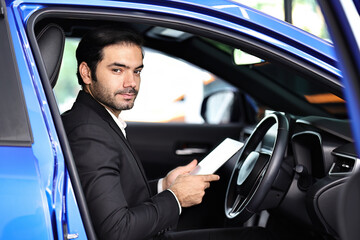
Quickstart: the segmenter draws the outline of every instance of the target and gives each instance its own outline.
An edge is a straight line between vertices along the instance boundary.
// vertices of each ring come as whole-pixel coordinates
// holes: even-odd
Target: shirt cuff
[[[159,179],[157,186],[158,193],[160,193],[164,190],[163,188],[162,181],[163,183],[163,178]],[[180,203],[174,192],[169,189],[166,190],[168,190],[173,194],[178,204],[179,210],[179,215],[181,214],[182,210]]]
[[[157,186],[157,190],[158,192],[156,193],[161,193],[163,191],[163,187],[162,182],[163,184],[163,178],[159,179]]]
[[[182,209],[179,201],[175,194],[172,190],[168,189],[167,190],[169,191],[173,194],[178,204],[179,210],[179,215],[181,215]]]

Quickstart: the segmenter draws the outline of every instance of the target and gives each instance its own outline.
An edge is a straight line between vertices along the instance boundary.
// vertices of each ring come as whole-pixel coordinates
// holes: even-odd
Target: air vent
[[[332,166],[330,170],[330,175],[343,175],[350,174],[354,168],[355,163],[356,159],[349,156],[340,155],[338,154],[334,154],[335,156],[335,161]]]

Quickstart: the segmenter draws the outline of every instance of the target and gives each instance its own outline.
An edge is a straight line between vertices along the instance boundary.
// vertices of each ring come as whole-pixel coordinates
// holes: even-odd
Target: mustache
[[[119,94],[138,94],[138,91],[134,88],[126,88],[121,90],[120,90],[114,93],[116,94],[114,95]]]

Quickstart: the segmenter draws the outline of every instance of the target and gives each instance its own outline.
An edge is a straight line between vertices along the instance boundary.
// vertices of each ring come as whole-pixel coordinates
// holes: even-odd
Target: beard
[[[93,96],[97,101],[110,108],[118,111],[127,110],[133,108],[135,99],[136,99],[138,92],[135,88],[131,88],[131,87],[116,91],[115,93],[110,90],[112,89],[109,89],[100,84],[98,80],[93,78],[93,82],[91,90]],[[126,100],[128,99],[118,100],[116,99],[117,95],[121,94],[125,94],[127,93],[133,94],[135,95],[133,99],[132,99]]]

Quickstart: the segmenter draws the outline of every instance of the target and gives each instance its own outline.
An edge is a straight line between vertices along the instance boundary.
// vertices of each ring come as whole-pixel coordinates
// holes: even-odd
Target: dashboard
[[[293,176],[288,190],[279,207],[283,212],[291,217],[295,218],[300,222],[320,230],[325,233],[338,235],[338,229],[336,219],[338,219],[337,203],[343,186],[347,178],[359,170],[359,162],[351,134],[350,122],[346,120],[342,120],[319,117],[308,117],[297,119],[291,119],[290,136],[288,148],[284,163],[283,169],[289,168],[290,165],[293,169]]]

